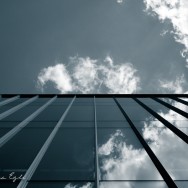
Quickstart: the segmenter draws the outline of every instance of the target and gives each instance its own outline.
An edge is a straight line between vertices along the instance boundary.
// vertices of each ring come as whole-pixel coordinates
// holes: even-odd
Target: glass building
[[[188,187],[188,95],[144,95],[139,94],[127,95],[80,95],[28,95],[25,94],[21,95],[1,95],[0,104],[0,187],[7,188],[91,188],[172,188],[177,187],[184,188]]]

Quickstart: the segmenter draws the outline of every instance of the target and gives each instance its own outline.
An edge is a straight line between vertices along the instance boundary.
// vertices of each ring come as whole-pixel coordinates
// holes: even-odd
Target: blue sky
[[[1,67],[0,72],[0,92],[3,93],[184,93],[188,90],[187,83],[188,75],[187,77],[188,58],[187,54],[188,46],[188,2],[185,0],[120,0],[80,0],[76,1],[72,0],[49,0],[29,1],[19,0],[15,1],[11,0],[4,0],[0,2],[0,21],[1,25],[0,36],[0,47],[1,51],[0,58]]]

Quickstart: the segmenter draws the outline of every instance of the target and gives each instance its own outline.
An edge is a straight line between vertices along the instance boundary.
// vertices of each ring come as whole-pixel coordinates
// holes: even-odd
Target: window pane
[[[0,138],[10,131],[12,129],[10,128],[0,128]]]
[[[0,128],[12,128],[16,126],[20,123],[19,121],[9,122],[0,121]]]
[[[122,128],[129,127],[130,129],[130,124],[129,126],[128,122],[124,121],[116,121],[118,122],[114,121],[113,122],[109,121],[102,121],[104,122],[100,121],[98,122],[97,123],[97,127],[100,127],[98,128],[102,127],[106,128],[104,127],[109,128],[107,127],[111,128],[109,127],[114,128]]]
[[[52,104],[51,102],[51,105],[68,105],[71,101],[73,98],[71,97],[72,98],[66,97],[68,98],[56,98],[55,102],[54,100]]]
[[[98,128],[98,145],[99,163],[101,178],[103,180],[158,180],[162,178],[144,149],[135,135],[131,128],[120,128],[116,129],[110,128]]]
[[[61,127],[72,128],[76,128],[81,127],[79,128],[90,127],[94,127],[94,122],[85,122],[87,121],[83,122],[79,121],[81,122],[75,122],[71,121],[73,122],[63,122],[61,125]]]
[[[58,105],[60,106],[49,106],[36,117],[33,121],[58,121],[60,119],[67,107],[68,106],[62,105],[63,106]]]
[[[43,188],[94,188],[94,183],[86,182],[30,182],[27,187],[28,188],[40,188],[38,187]]]
[[[7,104],[8,105],[4,105],[0,107],[0,113],[2,113],[18,105],[27,100],[29,99],[27,98],[23,98],[25,99],[18,99],[12,102]]]
[[[157,102],[150,98],[138,98],[139,100],[149,107],[156,112],[159,111],[157,112],[161,112],[165,113],[169,111],[169,108],[168,108],[161,104]]]
[[[94,98],[76,98],[76,99],[73,104],[73,106],[76,105],[94,105]]]
[[[12,172],[15,172],[17,176],[18,175],[25,173],[25,172],[32,162],[47,138],[51,131],[51,129],[27,128],[29,129],[24,129],[22,130],[3,146],[1,147],[0,154],[0,165],[1,167],[0,172],[0,176],[3,176],[8,174]]]
[[[56,126],[57,122],[58,121],[48,122],[49,121],[41,122],[43,121],[39,122],[34,122],[36,121],[32,122],[34,121],[28,123],[30,124],[27,125],[28,129],[29,127],[38,128],[54,128]]]
[[[115,105],[114,99],[112,98],[96,98],[95,102],[96,100],[96,105]]]
[[[65,119],[65,121],[94,121],[94,107],[92,106],[72,106],[67,115]]]
[[[121,105],[127,107],[132,107],[137,106],[137,103],[131,98],[116,98]]]
[[[99,187],[102,188],[168,188],[168,187],[164,181],[126,181],[124,182],[101,182]]]
[[[50,100],[52,98],[37,98],[36,100],[29,104],[32,105],[37,106],[35,105],[40,106],[41,106]]]
[[[150,122],[150,124],[146,124],[144,128],[138,128],[138,129],[143,136],[143,137],[160,161],[164,167],[170,175],[174,180],[187,180],[188,178],[188,165],[187,161],[188,155],[188,145],[177,136],[171,131],[168,128],[164,127],[158,127],[157,123],[156,122],[154,123]]]
[[[148,120],[154,120],[155,118],[148,112],[143,108],[142,107],[138,105],[139,106],[131,107],[124,107],[123,105],[123,109],[124,109],[126,113],[132,121],[137,121],[150,119]]]
[[[20,109],[14,113],[7,117],[2,120],[4,121],[23,121],[25,119],[39,108],[41,106],[32,106],[28,105],[30,106],[26,106]]]
[[[152,99],[147,99],[147,101],[143,103],[145,103],[149,107],[156,112],[161,116],[168,121],[177,120],[185,120],[188,118],[186,118],[174,111],[155,101],[153,99],[153,104],[151,105],[149,104]],[[141,101],[144,99],[140,99]],[[154,104],[155,102],[155,106]]]
[[[179,188],[187,188],[188,186],[188,181],[175,181],[175,182],[178,187]]]
[[[1,182],[0,180],[0,186],[4,188],[16,188],[18,186],[18,182]]]
[[[39,165],[32,179],[45,180],[94,180],[94,129],[90,128],[76,128],[72,129],[66,128],[60,128],[58,132],[50,146],[43,159]]]
[[[126,121],[125,118],[120,110],[117,106],[118,105],[99,105],[101,106],[96,106],[97,121]]]

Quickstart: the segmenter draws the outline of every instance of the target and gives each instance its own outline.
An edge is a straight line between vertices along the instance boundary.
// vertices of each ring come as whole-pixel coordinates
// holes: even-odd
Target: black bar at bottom
[[[118,99],[114,98],[115,101],[120,110],[133,130],[139,140],[148,154],[158,170],[166,183],[169,186],[167,187],[173,188],[177,188],[176,184],[174,182],[170,176],[160,162],[151,149],[141,135],[134,125],[133,123],[124,110],[117,100]]]

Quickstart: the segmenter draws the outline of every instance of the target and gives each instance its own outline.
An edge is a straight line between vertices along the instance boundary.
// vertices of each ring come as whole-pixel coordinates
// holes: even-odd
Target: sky
[[[78,0],[9,0],[1,0],[0,3],[0,72],[0,93],[186,93],[188,89],[187,81],[188,77],[188,4],[187,0]]]

